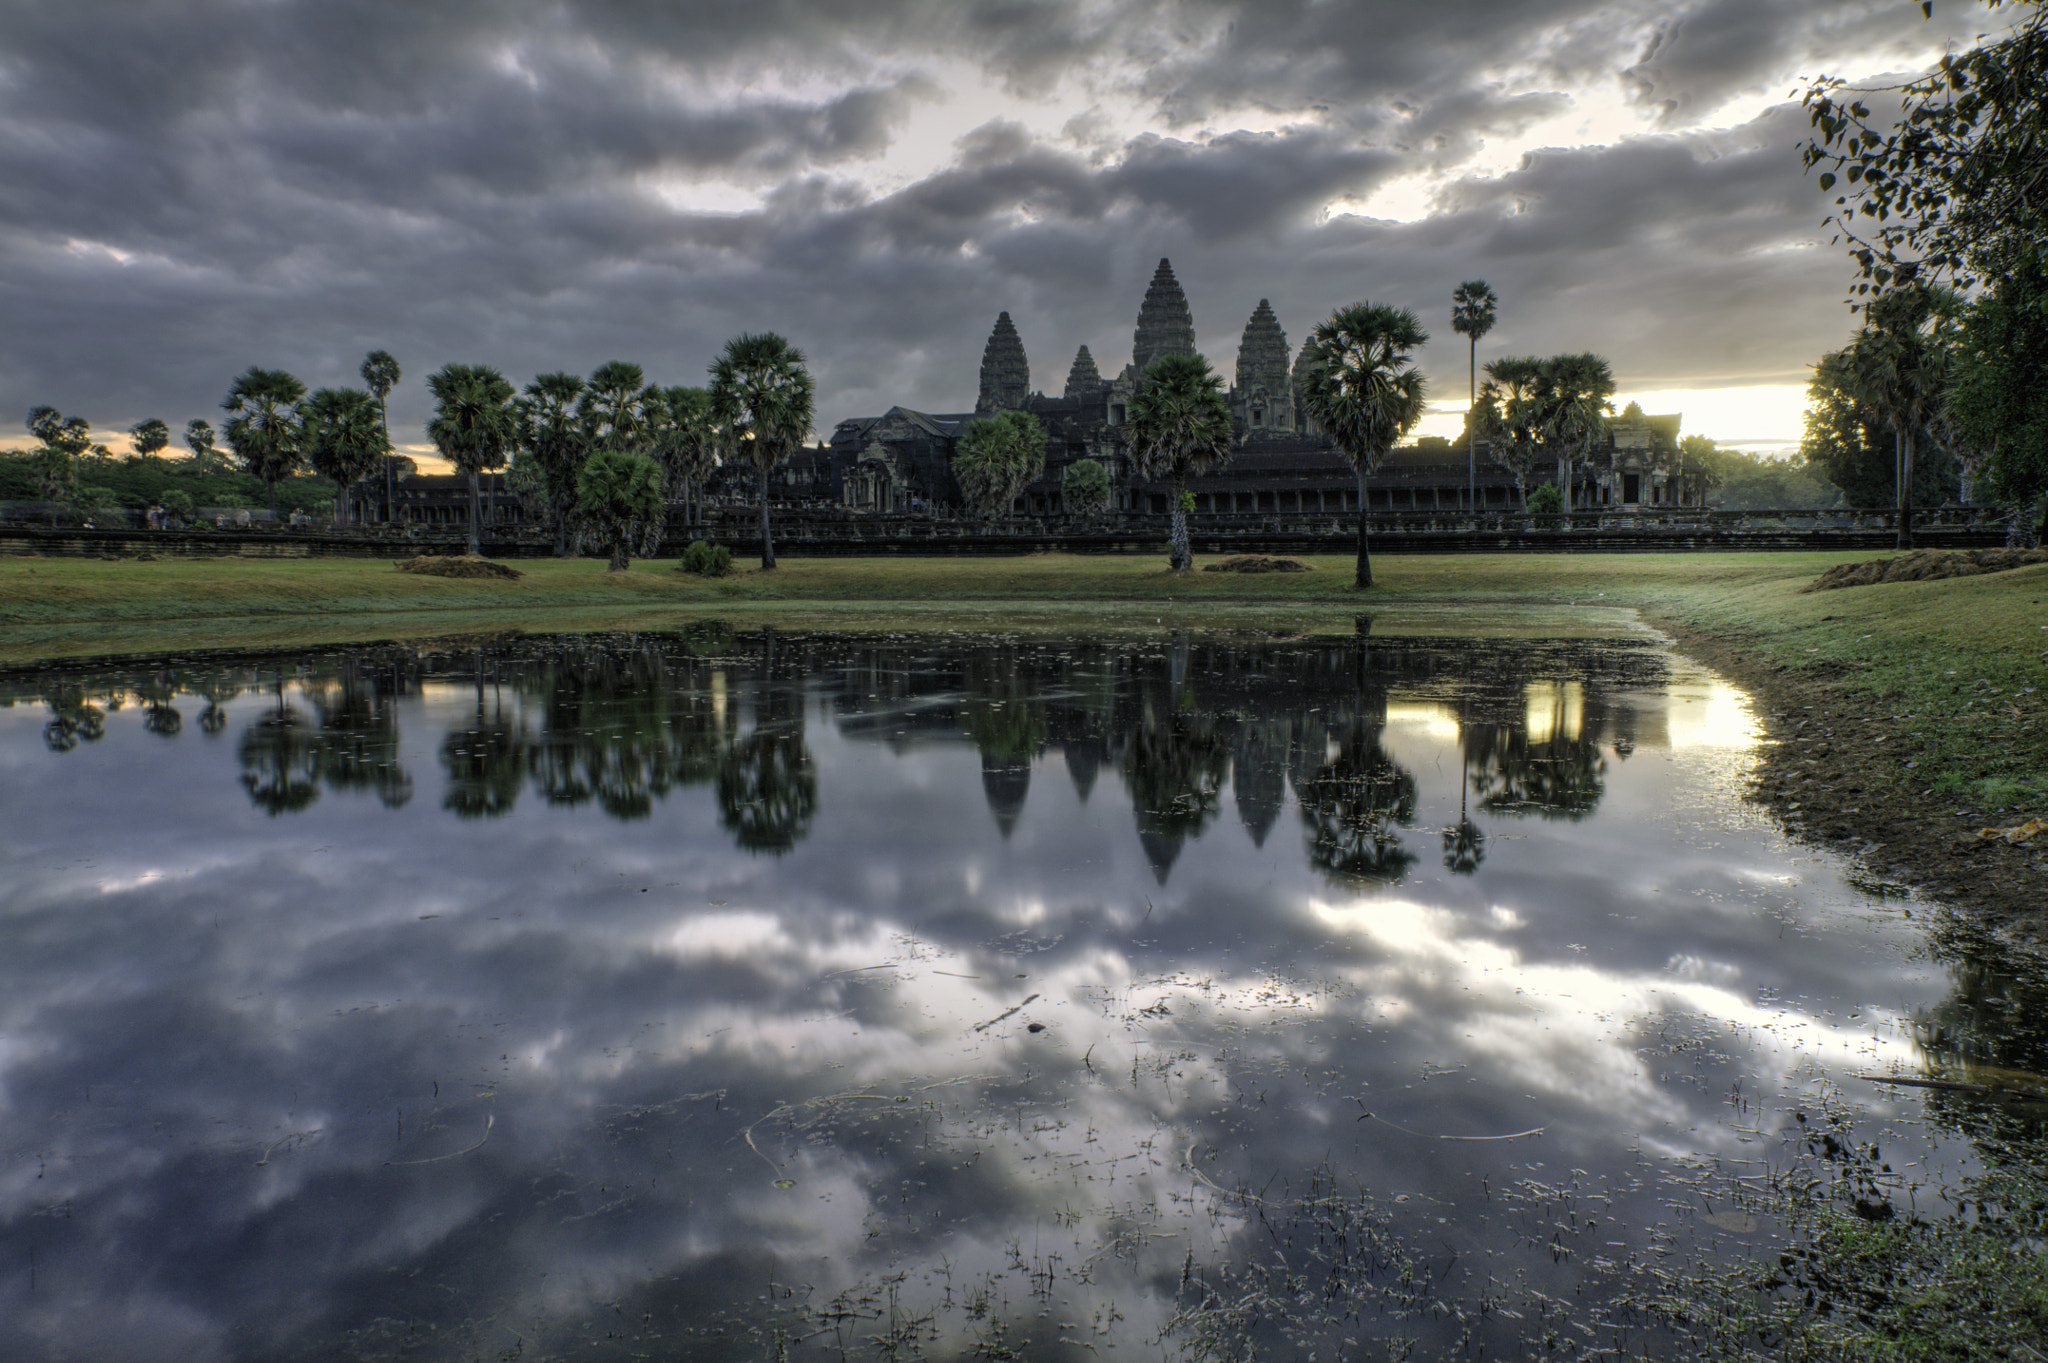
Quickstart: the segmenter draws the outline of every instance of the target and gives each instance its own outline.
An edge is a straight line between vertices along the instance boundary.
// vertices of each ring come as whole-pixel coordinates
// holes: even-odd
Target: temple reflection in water
[[[1452,872],[1472,874],[1489,855],[1479,817],[1579,820],[1599,806],[1609,764],[1665,743],[1662,705],[1639,710],[1631,698],[1663,682],[1663,656],[1646,645],[1373,639],[1369,632],[1286,642],[1191,641],[1186,635],[1140,644],[738,633],[709,621],[673,634],[515,639],[464,647],[372,647],[271,664],[159,669],[92,680],[44,678],[31,693],[51,710],[44,741],[60,753],[101,738],[113,712],[135,705],[150,733],[180,738],[185,709],[197,710],[200,742],[222,737],[227,701],[252,693],[264,702],[232,738],[250,801],[274,817],[306,812],[326,793],[370,795],[392,810],[410,809],[428,775],[400,735],[400,702],[423,699],[446,726],[433,748],[440,809],[462,820],[503,818],[526,800],[646,820],[677,790],[710,787],[723,829],[746,851],[783,854],[807,837],[822,798],[807,725],[828,722],[847,740],[878,743],[898,753],[964,744],[978,752],[987,810],[1004,839],[1017,830],[1036,782],[1060,770],[1085,805],[1106,771],[1121,780],[1140,847],[1162,887],[1184,851],[1224,820],[1225,797],[1254,847],[1265,850],[1291,807],[1308,862],[1338,885],[1393,885],[1433,849]],[[1457,820],[1438,830],[1418,830],[1417,778],[1388,739],[1390,722],[1453,732],[1464,763]]]

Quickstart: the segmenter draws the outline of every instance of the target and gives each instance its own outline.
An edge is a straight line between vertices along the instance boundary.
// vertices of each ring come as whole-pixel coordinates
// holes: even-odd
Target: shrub
[[[691,543],[682,555],[681,571],[707,577],[723,577],[730,572],[732,556],[727,546],[710,544],[700,539]]]

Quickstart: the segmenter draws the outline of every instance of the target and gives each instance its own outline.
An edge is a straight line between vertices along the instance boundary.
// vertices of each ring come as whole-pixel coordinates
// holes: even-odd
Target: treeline
[[[768,474],[808,439],[815,389],[801,353],[780,336],[765,332],[734,337],[710,367],[708,387],[650,385],[639,365],[614,360],[585,377],[559,372],[539,375],[521,391],[491,366],[450,363],[426,379],[436,405],[427,432],[437,451],[470,481],[469,550],[479,552],[479,475],[509,466],[512,486],[555,533],[556,554],[567,555],[584,538],[609,546],[614,569],[657,548],[671,501],[690,501],[722,462],[736,459],[757,471],[764,567],[774,567],[767,508]],[[183,517],[199,506],[248,506],[258,492],[267,495],[271,511],[326,508],[346,524],[350,491],[392,455],[386,402],[403,375],[392,355],[375,350],[360,365],[364,386],[312,390],[288,372],[253,366],[235,379],[221,405],[228,416],[218,437],[207,421],[194,419],[185,430],[190,459],[164,459],[171,432],[161,419],[144,420],[128,433],[134,453],[123,460],[94,440],[89,421],[42,406],[31,411],[27,426],[39,445],[0,465],[0,493],[70,507],[79,512],[149,504]]]

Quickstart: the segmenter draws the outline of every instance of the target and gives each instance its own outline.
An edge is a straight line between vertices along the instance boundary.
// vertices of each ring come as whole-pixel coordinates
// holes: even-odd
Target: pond
[[[1434,1357],[1658,1348],[1669,1338],[1639,1300],[1683,1265],[1764,1253],[1775,1229],[1760,1193],[1804,1136],[1835,1130],[1931,1187],[1973,1166],[1969,1143],[1923,1117],[1924,1095],[1857,1076],[1930,1073],[2039,1050],[2001,1007],[1998,969],[1929,944],[1930,908],[1784,837],[1741,795],[1759,731],[1747,697],[1650,638],[1589,642],[1163,635],[1151,642],[745,632],[711,622],[666,635],[509,638],[0,678],[0,1355],[11,1359],[1303,1357],[1365,1342]]]

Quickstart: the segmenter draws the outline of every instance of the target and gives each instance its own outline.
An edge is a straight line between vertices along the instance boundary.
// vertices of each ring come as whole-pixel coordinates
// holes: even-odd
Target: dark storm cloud
[[[1779,114],[1729,134],[1688,133],[1696,120],[1793,72],[1967,32],[1983,12],[1946,6],[1933,26],[1893,0],[1663,4],[1544,0],[1443,7],[1286,3],[775,0],[765,4],[483,3],[23,0],[0,29],[0,297],[13,326],[0,360],[0,414],[48,401],[115,430],[147,416],[209,416],[231,377],[251,363],[288,367],[314,385],[349,380],[365,350],[392,349],[408,370],[392,411],[404,440],[427,413],[419,379],[449,359],[498,364],[514,377],[632,357],[667,381],[695,381],[723,339],[741,330],[781,329],[810,354],[819,373],[821,423],[896,400],[946,410],[970,400],[982,342],[998,309],[1017,316],[1041,387],[1056,390],[1077,344],[1118,366],[1144,284],[1160,255],[1174,257],[1210,356],[1226,369],[1250,307],[1270,295],[1294,341],[1335,302],[1388,293],[1434,316],[1457,279],[1487,276],[1509,301],[1499,332],[1537,350],[1566,332],[1664,375],[1794,371],[1839,330],[1840,265],[1814,237],[1820,204],[1798,177],[1798,119]],[[1403,226],[1327,215],[1414,171],[1456,174],[1472,155],[1621,81],[1671,136],[1534,156],[1511,174],[1452,186],[1442,217]],[[958,143],[904,182],[877,182],[876,163],[930,109],[959,117]],[[975,107],[981,89],[1008,93],[1011,110],[1072,106],[1065,138]],[[1767,305],[1742,319],[1729,298]]]

